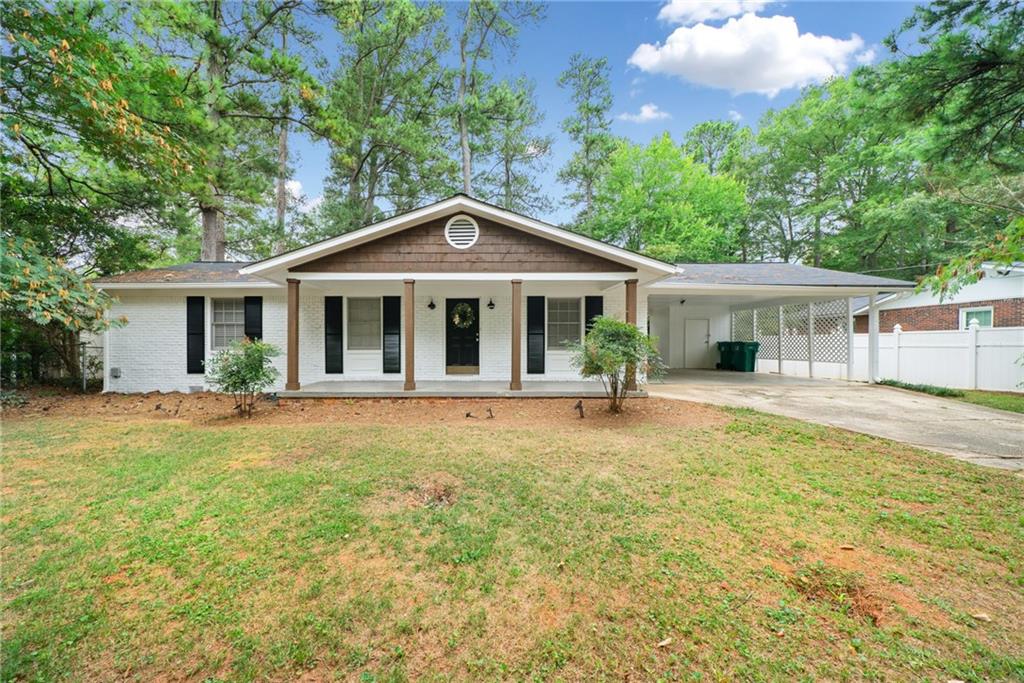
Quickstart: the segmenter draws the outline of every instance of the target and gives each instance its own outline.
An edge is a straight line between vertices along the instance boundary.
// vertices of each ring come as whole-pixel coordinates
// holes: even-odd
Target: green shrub
[[[256,396],[272,385],[279,375],[279,371],[272,365],[272,359],[280,354],[280,350],[273,345],[257,340],[246,340],[234,342],[226,349],[218,353],[211,361],[207,374],[208,381],[223,392],[230,393],[236,398],[236,408],[240,415],[251,417],[254,407]]]
[[[943,397],[962,397],[965,395],[963,391],[955,389],[924,384],[911,384],[889,379],[884,379],[877,382],[880,384],[928,394]]]
[[[642,332],[635,325],[598,315],[583,341],[572,348],[572,362],[584,377],[596,377],[601,378],[610,401],[609,410],[616,413],[621,411],[631,376],[653,378],[661,375],[664,370],[654,340]]]

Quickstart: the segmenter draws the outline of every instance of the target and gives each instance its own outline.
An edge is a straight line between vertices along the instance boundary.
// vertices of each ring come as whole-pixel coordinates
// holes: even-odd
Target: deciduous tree
[[[643,146],[622,142],[611,155],[607,167],[596,189],[592,212],[583,227],[593,236],[670,261],[728,261],[736,259],[738,226],[746,211],[743,185],[728,176],[713,176],[704,165],[694,161],[666,134]]]

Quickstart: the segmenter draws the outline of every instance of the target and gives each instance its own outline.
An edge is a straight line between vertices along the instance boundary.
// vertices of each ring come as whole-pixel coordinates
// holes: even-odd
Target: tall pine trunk
[[[288,158],[288,130],[287,117],[289,113],[289,109],[286,98],[282,97],[282,115],[278,143],[278,166],[276,196],[276,238],[273,248],[274,255],[283,253],[286,249],[287,231],[286,227],[287,193],[286,182]],[[282,30],[281,39],[281,49],[283,55],[286,50],[286,41],[287,33]]]
[[[458,121],[462,166],[463,192],[471,195],[472,167],[472,161],[466,107],[466,99],[468,88],[468,79],[473,75],[469,73],[470,67],[468,61],[467,46],[472,18],[473,9],[471,5],[467,10],[466,21],[460,40],[460,75],[458,91]]]
[[[215,180],[209,183],[207,201],[200,205],[202,221],[202,241],[201,258],[205,261],[222,261],[225,257],[225,234],[223,208],[223,200]],[[215,93],[211,95],[207,113],[211,128],[215,132],[220,125],[221,117],[219,94],[225,73],[224,58],[218,41],[223,20],[220,0],[213,0],[210,4],[210,15],[214,25],[206,39],[208,53],[207,78]],[[220,171],[221,155],[216,142],[209,150],[207,165],[208,175],[216,179]]]

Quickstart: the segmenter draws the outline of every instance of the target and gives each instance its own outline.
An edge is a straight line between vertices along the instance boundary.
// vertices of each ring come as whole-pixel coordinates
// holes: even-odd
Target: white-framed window
[[[980,328],[993,327],[993,306],[981,306],[979,307],[960,308],[960,330],[968,330],[971,320],[977,319]]]
[[[382,314],[380,296],[370,298],[348,298],[348,323],[347,346],[348,350],[381,350],[381,320]]]
[[[228,347],[232,342],[242,340],[245,332],[245,314],[243,298],[215,298],[210,300],[212,312],[211,319],[211,327],[212,349],[222,349]]]
[[[565,350],[568,344],[578,343],[582,336],[582,322],[581,299],[577,298],[547,298],[547,346],[549,350]]]

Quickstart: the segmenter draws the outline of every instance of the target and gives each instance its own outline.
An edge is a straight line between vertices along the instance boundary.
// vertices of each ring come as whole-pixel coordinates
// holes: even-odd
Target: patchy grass
[[[924,384],[911,384],[894,380],[886,379],[878,381],[880,384],[937,396],[950,398],[982,406],[1020,413],[1024,413],[1024,393],[986,391],[972,390],[963,390]]]
[[[984,406],[1019,413],[1024,413],[1024,393],[981,391],[965,390],[959,400]]]
[[[464,419],[465,404],[429,404],[430,421],[417,417],[427,404],[409,400],[380,408],[394,418],[385,426],[343,417],[373,412],[373,404],[348,403],[317,422],[315,409],[266,408],[262,419],[194,422],[160,416],[37,415],[4,420],[2,680],[441,680],[518,679],[763,680],[796,679],[1010,680],[1024,677],[1024,479],[866,437],[747,411],[726,412],[650,399],[644,411],[688,411],[694,420],[644,424],[590,420],[549,424],[509,417],[520,403],[504,403],[495,420]],[[303,411],[293,424],[266,411]],[[573,414],[567,401],[550,403],[548,411]]]
[[[878,381],[879,384],[927,394],[935,396],[953,398],[962,398],[964,395],[964,391],[957,389],[926,384],[915,384],[889,379],[883,379]]]

